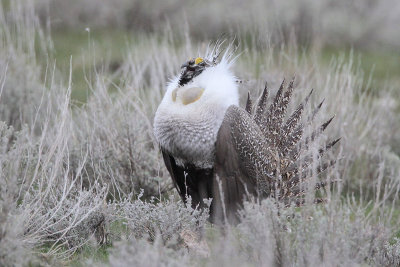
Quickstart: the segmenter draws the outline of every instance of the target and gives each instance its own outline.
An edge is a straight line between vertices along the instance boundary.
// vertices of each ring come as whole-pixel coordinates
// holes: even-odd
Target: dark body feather
[[[177,165],[174,158],[166,151],[162,150],[162,152],[165,164],[172,178],[175,187],[183,200],[186,201],[187,196],[190,196],[192,200],[192,205],[194,209],[199,205],[200,209],[204,206],[203,199],[208,199],[213,197],[212,188],[214,173],[213,169],[205,169],[197,168],[191,164],[186,165],[183,167]]]

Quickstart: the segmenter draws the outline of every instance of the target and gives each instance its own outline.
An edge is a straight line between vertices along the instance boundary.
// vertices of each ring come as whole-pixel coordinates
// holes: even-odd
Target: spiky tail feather
[[[246,105],[246,111],[251,115],[255,122],[260,128],[270,149],[273,160],[268,163],[268,171],[275,179],[268,177],[259,184],[267,184],[270,191],[270,196],[288,205],[292,204],[301,205],[305,203],[304,196],[310,185],[311,178],[318,175],[334,165],[336,161],[322,162],[322,156],[339,142],[339,138],[318,149],[318,155],[309,151],[311,146],[325,130],[334,117],[332,117],[316,129],[311,132],[310,136],[305,137],[304,132],[305,128],[311,125],[318,112],[321,108],[323,101],[314,109],[304,122],[302,122],[303,112],[314,90],[312,90],[289,117],[286,121],[284,120],[294,89],[294,77],[285,89],[285,79],[273,99],[269,107],[267,106],[268,92],[268,86],[266,84],[262,94],[257,103],[255,109],[249,93]],[[326,186],[326,182],[316,182],[314,185],[314,190],[320,190]],[[314,203],[322,203],[325,201],[320,198],[315,198]],[[315,168],[314,159],[319,161]]]

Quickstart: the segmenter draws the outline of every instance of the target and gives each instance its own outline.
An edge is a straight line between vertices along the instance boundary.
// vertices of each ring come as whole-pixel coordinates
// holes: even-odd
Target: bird
[[[249,94],[244,108],[239,107],[239,96],[237,79],[231,70],[236,58],[232,49],[228,48],[222,55],[218,46],[203,57],[191,58],[181,66],[181,71],[169,82],[164,96],[155,113],[153,128],[155,137],[160,147],[165,165],[179,194],[184,201],[189,201],[194,208],[203,208],[207,206],[205,199],[211,199],[210,214],[210,221],[217,224],[237,224],[240,220],[239,211],[246,200],[271,197],[288,205],[303,205],[306,185],[309,181],[313,167],[319,173],[334,165],[336,161],[322,162],[315,168],[312,162],[315,158],[310,150],[311,145],[329,125],[333,117],[312,131],[309,136],[304,136],[304,130],[315,117],[322,105],[323,101],[315,108],[305,122],[301,121],[305,107],[311,96],[312,90],[287,119],[285,117],[294,87],[294,78],[287,85],[284,79],[268,108],[267,102],[269,91],[267,83],[255,106]],[[318,149],[319,158],[340,140],[339,138]],[[317,181],[313,186],[317,190],[325,187],[326,183]],[[316,202],[324,201],[317,198]]]

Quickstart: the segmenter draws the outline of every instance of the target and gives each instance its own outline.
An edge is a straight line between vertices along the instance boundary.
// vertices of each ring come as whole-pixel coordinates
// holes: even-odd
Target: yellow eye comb
[[[195,63],[196,65],[204,61],[203,60],[203,59],[199,57],[195,59]]]

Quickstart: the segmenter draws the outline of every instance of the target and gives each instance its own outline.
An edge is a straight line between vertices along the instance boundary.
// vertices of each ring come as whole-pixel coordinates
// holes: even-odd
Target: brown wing
[[[237,210],[243,206],[243,200],[249,197],[258,197],[261,192],[265,192],[267,189],[262,183],[268,176],[265,166],[271,160],[271,156],[267,147],[261,130],[247,112],[236,106],[230,106],[226,113],[222,124],[219,130],[216,145],[215,177],[213,185],[214,198],[212,207],[213,215],[213,221],[218,222],[227,220],[231,223],[238,222],[238,217]]]

